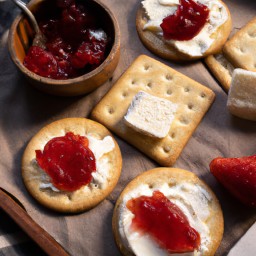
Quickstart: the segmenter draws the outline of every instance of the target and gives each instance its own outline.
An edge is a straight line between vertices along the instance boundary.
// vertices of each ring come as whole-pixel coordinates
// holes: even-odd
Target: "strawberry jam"
[[[208,19],[209,13],[210,12],[207,6],[199,3],[192,0],[180,0],[180,4],[174,14],[169,16],[163,19],[162,24],[160,25],[163,31],[164,38],[168,40],[178,40],[182,41],[189,40],[193,39],[202,29],[206,23]]]
[[[37,18],[40,29],[47,39],[46,44],[46,49],[43,49],[37,46],[32,46],[29,50],[24,60],[24,65],[31,71],[41,76],[56,79],[64,79],[73,78],[82,75],[91,71],[100,65],[106,57],[110,40],[105,31],[101,27],[102,25],[98,16],[96,20],[97,13],[84,3],[82,6],[74,0],[59,0],[55,3],[48,3],[48,7],[57,3],[54,11],[50,11],[44,15],[39,13]]]
[[[127,203],[127,207],[134,215],[131,228],[143,234],[146,233],[150,235],[161,247],[171,253],[176,253],[191,252],[200,247],[200,236],[198,232],[190,226],[187,218],[182,211],[159,191],[154,191],[153,196],[149,197],[145,196],[141,196],[137,198],[129,200]]]
[[[89,144],[88,140],[85,136],[75,135],[71,132],[67,132],[65,136],[60,137],[56,137],[50,140],[45,146],[43,151],[39,150],[36,150],[36,159],[39,166],[51,177],[51,181],[55,187],[60,190],[69,191],[74,191],[87,184],[92,180],[92,172],[96,172],[96,164],[94,155],[90,149],[88,148]]]

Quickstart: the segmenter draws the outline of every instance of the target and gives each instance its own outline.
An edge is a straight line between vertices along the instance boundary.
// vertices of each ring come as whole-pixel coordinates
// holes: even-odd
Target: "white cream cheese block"
[[[170,101],[163,98],[157,97],[142,91],[139,91],[134,97],[129,107],[124,119],[127,125],[138,131],[142,133],[153,137],[162,138],[166,137],[170,129],[171,124],[174,119],[175,115],[178,105]]]
[[[232,76],[231,85],[228,96],[227,106],[229,110],[232,114],[241,118],[247,119],[249,120],[256,121],[256,72],[249,71],[241,69],[235,69]]]

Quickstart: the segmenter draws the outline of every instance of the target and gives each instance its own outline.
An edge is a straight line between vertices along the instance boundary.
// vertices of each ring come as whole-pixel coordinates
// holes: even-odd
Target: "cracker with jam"
[[[123,191],[118,199],[114,210],[113,221],[113,229],[116,242],[123,255],[128,256],[133,255],[142,256],[167,255],[179,253],[190,253],[194,255],[199,255],[210,256],[214,255],[221,241],[223,234],[223,217],[220,205],[215,195],[207,185],[193,173],[188,171],[176,168],[157,168],[142,173],[129,183]]]
[[[87,210],[97,205],[109,195],[116,185],[121,173],[122,163],[122,159],[119,147],[115,140],[108,130],[99,123],[83,118],[67,118],[51,123],[40,130],[30,141],[25,150],[22,160],[22,176],[25,185],[30,194],[41,204],[55,211],[75,213]]]
[[[221,0],[212,0],[208,1],[202,0],[198,1],[188,0],[143,0],[138,10],[136,20],[136,26],[138,34],[143,44],[151,51],[162,58],[177,61],[183,61],[199,59],[219,52],[228,38],[231,30],[231,18],[230,13],[226,5]]]

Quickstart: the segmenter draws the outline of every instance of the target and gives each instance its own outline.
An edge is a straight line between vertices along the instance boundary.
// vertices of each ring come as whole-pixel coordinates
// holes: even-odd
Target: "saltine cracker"
[[[226,43],[223,48],[223,50],[224,54],[227,58],[236,68],[240,68],[251,71],[256,71],[256,18],[255,18],[250,21],[242,28],[228,41]]]
[[[95,107],[92,112],[91,118],[101,123],[109,129],[163,166],[172,166],[178,157],[194,131],[211,105],[214,100],[215,96],[214,92],[208,88],[180,73],[160,62],[145,55],[140,55],[119,79],[111,89]],[[146,135],[142,134],[127,126],[124,121],[124,117],[133,98],[139,91],[144,91],[158,97],[162,97],[179,105],[167,136],[162,139],[153,138]]]

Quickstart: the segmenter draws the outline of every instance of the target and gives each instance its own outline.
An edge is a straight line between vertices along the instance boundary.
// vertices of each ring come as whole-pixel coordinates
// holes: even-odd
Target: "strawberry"
[[[212,160],[210,164],[210,169],[212,173],[221,184],[232,194],[243,203],[249,206],[256,208],[256,155],[252,155],[254,156],[250,156],[238,158],[223,158],[219,157]]]

